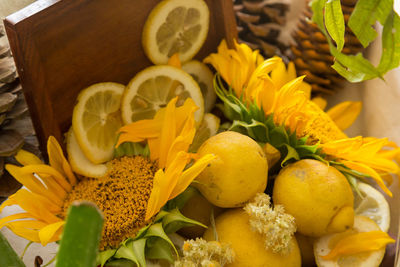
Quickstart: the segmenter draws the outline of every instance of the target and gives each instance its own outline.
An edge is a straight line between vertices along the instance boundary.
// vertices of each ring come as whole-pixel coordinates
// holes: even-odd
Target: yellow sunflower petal
[[[145,220],[147,221],[148,220],[160,210],[162,206],[162,201],[159,200],[161,199],[165,199],[169,197],[161,194],[167,194],[162,191],[163,188],[165,188],[167,182],[165,178],[165,173],[160,168],[155,174],[153,180],[153,186],[150,197],[148,201],[146,212]]]
[[[345,101],[333,107],[327,111],[327,113],[341,130],[344,130],[351,126],[360,114],[362,107],[362,102]]]
[[[194,116],[193,116],[195,109],[193,109],[188,118],[181,132],[180,132],[178,137],[172,143],[168,153],[167,160],[167,167],[177,155],[180,151],[187,151],[192,142],[196,132],[195,125]]]
[[[362,163],[349,161],[345,160],[341,160],[342,163],[349,168],[360,172],[368,175],[375,180],[378,185],[380,186],[383,191],[391,197],[392,197],[392,193],[391,192],[387,187],[378,173],[373,169],[365,164]]]
[[[8,216],[0,219],[0,229],[5,226],[5,224],[9,223],[10,222],[15,220],[22,219],[32,218],[32,214],[31,216],[30,214],[25,212],[26,213],[19,213]]]
[[[54,240],[55,241],[59,240],[60,235],[60,231],[65,223],[64,221],[60,221],[52,224],[50,224],[42,228],[39,232],[39,238],[41,242],[42,245],[45,246],[50,242]]]
[[[191,183],[204,169],[212,160],[216,158],[216,156],[211,154],[207,154],[198,160],[190,167],[183,172],[169,198],[172,199],[174,198],[183,192]]]
[[[387,233],[380,231],[372,231],[370,232],[366,232],[356,233],[346,237],[340,240],[330,252],[330,253],[322,257],[323,259],[328,260],[332,260],[340,256],[344,256],[351,255],[363,252],[368,252],[378,250],[384,248],[387,244],[391,243],[395,243],[395,240],[390,237]]]
[[[50,166],[57,170],[60,173],[67,178],[68,178],[69,182],[71,185],[75,185],[77,181],[76,177],[75,176],[72,171],[71,167],[65,157],[63,153],[63,151],[61,147],[55,138],[56,137],[50,136],[48,139],[47,148],[49,159]]]
[[[321,107],[321,110],[324,110],[326,107],[327,103],[326,99],[325,99],[321,97],[318,96],[311,99],[311,101],[315,103],[320,109]]]
[[[37,156],[32,153],[29,152],[22,149],[21,148],[15,156],[15,158],[20,164],[24,165],[35,164],[43,164],[43,163]]]
[[[30,240],[30,241],[39,243],[40,241],[39,237],[38,232],[37,230],[28,229],[24,227],[22,227],[14,226],[13,223],[11,223],[6,226],[13,232],[13,233],[25,239]]]
[[[35,196],[30,192],[24,189],[21,189],[11,196],[10,195],[10,199],[12,199],[24,210],[32,215],[32,217],[48,223],[53,223],[62,220],[48,210],[47,202],[42,201],[39,197]]]
[[[28,165],[21,168],[20,170],[22,174],[32,174],[36,173],[40,176],[42,174],[48,176],[52,176],[55,181],[67,191],[71,191],[72,187],[71,185],[62,174],[57,171],[57,170],[50,166],[42,164],[38,164],[40,165]]]
[[[166,110],[164,122],[161,130],[160,141],[160,149],[159,147],[160,153],[159,161],[158,163],[160,168],[164,168],[166,166],[168,155],[169,150],[176,136],[176,116],[175,118],[176,110],[176,106],[177,97],[174,98],[174,99],[169,102],[166,108]]]
[[[176,53],[172,55],[169,59],[167,64],[174,67],[179,68],[181,68],[181,62],[179,58],[179,54],[177,53]]]
[[[9,223],[5,225],[7,228],[8,224],[12,224],[15,227],[20,228],[24,228],[34,230],[39,230],[48,225],[48,224],[42,221],[36,220],[17,220],[19,221],[14,221]]]
[[[52,191],[47,189],[33,174],[26,174],[22,172],[21,171],[22,168],[14,165],[8,164],[6,164],[5,168],[14,178],[30,190],[30,191],[40,195],[44,196],[58,205],[62,205],[63,201],[63,196],[62,194],[60,195],[55,192]]]

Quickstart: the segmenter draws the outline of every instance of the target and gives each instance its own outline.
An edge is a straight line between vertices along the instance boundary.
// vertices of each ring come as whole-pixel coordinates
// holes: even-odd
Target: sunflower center
[[[115,248],[124,240],[129,237],[134,237],[137,231],[145,225],[145,215],[148,201],[153,185],[153,178],[157,168],[156,164],[148,159],[140,156],[133,157],[123,157],[115,159],[109,162],[109,172],[102,178],[97,179],[91,178],[84,178],[75,186],[64,201],[62,217],[66,217],[67,210],[71,203],[76,200],[86,200],[94,202],[104,213],[105,218],[100,249]]]

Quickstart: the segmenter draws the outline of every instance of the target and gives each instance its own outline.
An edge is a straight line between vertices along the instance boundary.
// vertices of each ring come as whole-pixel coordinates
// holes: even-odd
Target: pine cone
[[[282,27],[286,22],[285,14],[288,10],[288,5],[281,0],[234,0],[234,10],[236,15],[238,31],[239,42],[248,44],[253,49],[259,49],[261,53],[264,57],[271,57],[275,55],[283,56],[285,51],[288,47],[282,42],[278,38],[281,33]]]
[[[298,23],[298,29],[292,35],[296,43],[291,46],[292,55],[289,56],[295,63],[298,75],[306,75],[305,81],[311,84],[313,93],[325,93],[332,94],[336,88],[342,86],[345,79],[338,74],[334,69],[330,67],[334,62],[329,50],[329,46],[325,37],[316,24],[311,21],[312,13],[311,8],[307,6],[304,16]],[[345,34],[345,45],[342,52],[346,54],[355,54],[362,51],[363,47],[347,25],[348,20],[356,4],[357,0],[342,0],[341,3],[346,25]]]
[[[6,197],[13,193],[21,186],[4,168],[5,163],[15,163],[13,157],[19,149],[23,147],[27,150],[39,155],[38,143],[35,134],[31,120],[29,116],[28,110],[17,75],[16,70],[5,33],[3,25],[0,25],[0,197]]]

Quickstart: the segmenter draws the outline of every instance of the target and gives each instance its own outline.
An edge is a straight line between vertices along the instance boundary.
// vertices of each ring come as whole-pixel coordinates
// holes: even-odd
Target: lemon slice
[[[191,75],[196,82],[198,83],[204,98],[204,106],[205,112],[210,112],[214,106],[216,99],[216,94],[214,90],[213,83],[213,74],[209,68],[205,64],[197,60],[193,60],[183,64],[182,69]]]
[[[185,62],[191,59],[200,49],[206,39],[209,26],[209,11],[206,3],[202,0],[164,0],[159,3],[151,12],[144,26],[142,40],[145,53],[154,64],[166,64],[168,60],[173,54],[178,53],[180,58],[181,62]]]
[[[199,108],[195,113],[195,118],[196,122],[200,123],[204,114],[204,101],[199,86],[189,74],[178,68],[166,65],[158,65],[149,67],[138,73],[130,82],[126,88],[122,100],[121,113],[122,111],[122,118],[125,124],[144,119],[152,119],[157,110],[166,106],[171,99],[178,95],[177,107],[182,105],[187,98],[191,97]]]
[[[69,163],[71,164],[72,170],[76,173],[87,177],[91,177],[98,178],[102,177],[106,174],[107,170],[107,166],[104,164],[93,164],[90,160],[86,158],[79,145],[72,129],[71,128],[67,134],[67,150]]]
[[[364,216],[368,217],[377,223],[381,230],[385,232],[389,231],[390,221],[390,209],[388,203],[383,195],[377,190],[371,186],[365,183],[358,183],[358,188],[363,198],[362,198],[357,194],[355,194],[354,203],[355,214]]]
[[[113,155],[114,145],[116,141],[116,135],[117,131],[122,125],[120,110],[121,99],[125,86],[117,83],[99,83],[91,86],[85,89],[78,95],[77,102],[73,110],[72,127],[78,143],[84,154],[90,161],[97,164],[105,162],[111,159]]]
[[[376,251],[359,253],[353,255],[341,256],[334,260],[324,260],[321,256],[329,254],[330,251],[340,240],[353,232],[364,232],[375,231],[380,230],[378,225],[372,220],[367,217],[363,216],[358,216],[356,215],[354,219],[354,225],[352,231],[348,231],[341,233],[332,234],[324,236],[316,240],[314,244],[314,253],[317,265],[320,267],[378,267],[382,260],[384,256],[385,252],[385,248]]]
[[[220,119],[216,116],[210,113],[206,113],[208,114],[205,114],[202,122],[198,128],[195,135],[192,143],[189,149],[190,152],[196,152],[199,148],[207,139],[216,134],[219,128],[220,123]]]

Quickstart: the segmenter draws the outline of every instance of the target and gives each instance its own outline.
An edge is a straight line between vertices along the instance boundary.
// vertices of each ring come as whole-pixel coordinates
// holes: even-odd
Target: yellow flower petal
[[[349,168],[360,172],[368,175],[375,180],[378,185],[380,186],[383,191],[391,197],[392,197],[392,193],[391,192],[387,187],[378,173],[373,169],[365,164],[357,162],[348,161],[344,160],[341,160],[342,163]]]
[[[39,232],[39,238],[41,242],[42,245],[45,246],[50,242],[52,242],[56,241],[60,239],[60,234],[62,230],[62,228],[65,223],[64,221],[61,221],[56,223],[50,224],[42,228]]]
[[[20,228],[24,228],[34,230],[39,230],[48,225],[47,223],[33,219],[31,220],[20,220],[11,222],[5,225],[6,227],[10,224],[11,224],[15,227]]]
[[[327,113],[341,130],[344,130],[351,126],[360,114],[362,107],[362,103],[360,102],[345,101],[333,107],[327,111]]]
[[[52,176],[54,180],[68,192],[71,191],[72,187],[63,175],[61,174],[55,169],[47,165],[41,164],[37,164],[39,165],[28,165],[21,168],[20,170],[22,174],[32,174],[37,173],[40,177],[42,173],[45,176]]]
[[[169,199],[173,199],[174,198],[186,190],[186,189],[191,183],[204,169],[212,160],[216,158],[216,156],[211,154],[207,154],[198,160],[190,167],[183,172],[178,181],[169,198]]]
[[[8,216],[0,219],[0,229],[6,225],[4,224],[6,224],[12,221],[20,219],[32,218],[32,214],[31,216],[30,214],[25,212],[26,213],[19,213]]]
[[[53,136],[50,136],[48,140],[47,147],[47,148],[49,159],[50,166],[57,170],[57,171],[63,175],[63,176],[68,178],[69,184],[74,185],[76,184],[77,180],[75,176],[72,171],[72,169],[69,163],[66,159],[63,153],[63,151],[61,147],[57,141]],[[35,165],[40,165],[38,164],[32,164]]]
[[[166,166],[168,155],[169,150],[176,136],[176,120],[175,113],[177,97],[176,97],[168,103],[165,113],[165,117],[163,125],[161,129],[160,142],[160,149],[159,147],[160,153],[159,161],[158,163],[160,168],[164,168]]]
[[[64,195],[59,192],[54,192],[49,189],[48,189],[39,181],[37,177],[30,173],[27,174],[22,172],[21,171],[22,168],[14,165],[8,164],[6,164],[5,168],[14,178],[30,190],[30,191],[40,195],[44,196],[51,201],[52,201],[57,205],[62,205],[63,201]]]
[[[20,164],[24,165],[33,164],[43,164],[43,163],[37,156],[32,153],[29,152],[22,149],[21,148],[15,156],[15,158]]]
[[[180,54],[176,53],[174,54],[168,59],[168,63],[167,64],[174,67],[179,68],[181,68],[181,62],[180,60],[179,55]]]
[[[47,201],[43,201],[39,196],[35,195],[28,191],[24,189],[20,189],[14,194],[9,198],[14,200],[16,204],[17,204],[24,210],[29,213],[35,218],[48,223],[54,223],[62,220],[54,214],[48,210]]]
[[[346,237],[340,240],[330,252],[330,253],[321,257],[325,260],[332,260],[340,256],[346,256],[364,252],[368,252],[382,249],[388,244],[395,243],[395,240],[391,238],[387,233],[380,231],[372,231],[370,232],[366,232],[356,233]]]
[[[11,223],[7,225],[8,228],[17,235],[25,239],[30,240],[30,241],[39,243],[40,241],[39,237],[38,232],[37,230],[28,229],[24,227],[18,227],[13,225],[13,223]]]
[[[164,199],[168,197],[161,195],[165,193],[162,191],[166,186],[167,182],[165,178],[165,173],[160,168],[155,174],[153,180],[153,186],[150,197],[148,201],[146,212],[145,221],[149,220],[153,215],[157,213],[159,209],[161,209],[162,205],[160,199]]]
[[[327,104],[327,103],[326,99],[325,99],[321,97],[318,96],[313,98],[312,99],[311,101],[315,103],[320,109],[321,107],[321,110],[324,110]]]

